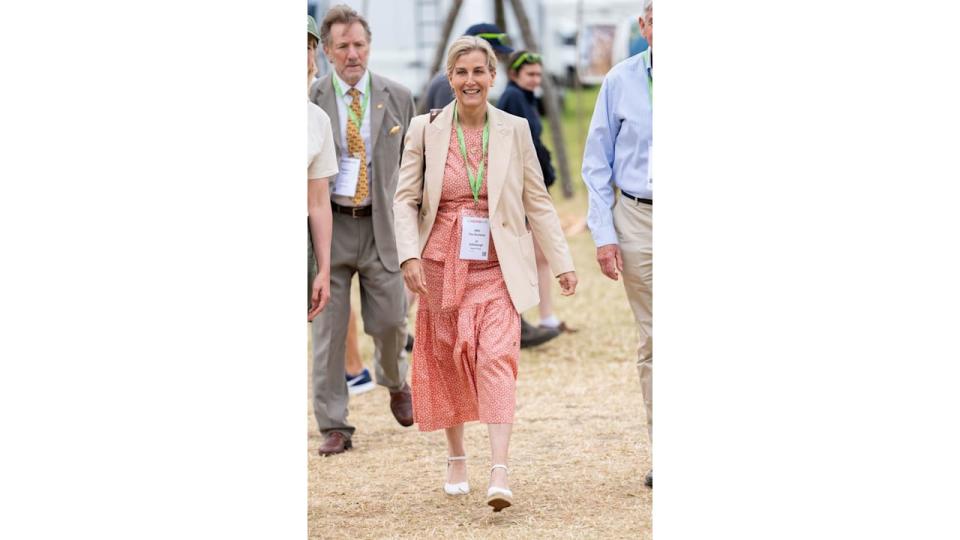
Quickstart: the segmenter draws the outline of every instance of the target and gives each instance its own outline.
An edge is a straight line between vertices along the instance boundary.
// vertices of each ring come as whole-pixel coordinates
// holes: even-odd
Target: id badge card
[[[339,165],[339,172],[334,183],[332,191],[333,194],[352,198],[355,194],[359,176],[361,162],[360,159],[351,157],[341,157]]]
[[[488,260],[488,252],[490,237],[489,219],[484,217],[479,217],[462,215],[461,218],[462,229],[460,251],[460,259],[465,260],[475,260],[484,261]]]
[[[648,146],[647,181],[647,190],[653,192],[653,177],[652,172],[653,154],[652,143],[648,145]]]

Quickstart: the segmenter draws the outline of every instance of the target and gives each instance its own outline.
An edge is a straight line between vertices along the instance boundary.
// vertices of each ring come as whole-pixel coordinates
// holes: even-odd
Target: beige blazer
[[[546,189],[527,120],[506,113],[488,104],[488,117],[490,126],[487,184],[491,234],[507,288],[515,308],[521,313],[539,303],[537,270],[533,241],[527,222],[543,251],[555,276],[574,270],[568,246],[550,196]],[[396,239],[399,262],[419,258],[430,235],[440,200],[443,176],[453,122],[453,101],[430,124],[428,115],[414,116],[406,135],[394,205]]]

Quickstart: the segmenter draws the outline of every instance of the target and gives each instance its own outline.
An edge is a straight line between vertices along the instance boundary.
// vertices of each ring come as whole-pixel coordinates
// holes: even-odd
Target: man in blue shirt
[[[616,281],[622,272],[627,295],[639,327],[638,368],[647,419],[648,436],[652,443],[652,171],[651,163],[652,131],[652,0],[644,0],[643,11],[639,21],[641,32],[650,46],[646,51],[622,61],[611,69],[604,79],[596,104],[585,146],[582,175],[588,191],[588,224],[597,249],[597,259],[604,275]],[[647,475],[646,484],[652,488],[652,469]]]

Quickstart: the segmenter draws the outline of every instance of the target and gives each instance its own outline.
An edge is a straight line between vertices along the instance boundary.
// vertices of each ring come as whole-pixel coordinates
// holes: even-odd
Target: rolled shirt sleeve
[[[614,66],[604,79],[597,100],[585,145],[582,174],[588,193],[588,208],[587,223],[597,247],[618,243],[612,213],[618,189],[637,197],[652,199],[652,188],[648,182],[649,152],[652,145],[652,97],[649,91],[646,70],[642,55],[636,55]]]
[[[619,122],[609,114],[610,110],[609,96],[610,92],[609,80],[605,79],[599,92],[585,144],[582,168],[582,176],[587,188],[588,198],[588,207],[587,224],[597,247],[617,243],[617,235],[614,227],[612,209],[615,202],[615,185],[613,177],[614,145],[619,131]]]

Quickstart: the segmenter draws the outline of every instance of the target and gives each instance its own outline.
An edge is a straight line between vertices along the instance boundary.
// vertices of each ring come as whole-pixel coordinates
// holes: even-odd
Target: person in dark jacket
[[[556,177],[549,150],[544,146],[541,139],[542,125],[534,91],[540,86],[543,74],[540,55],[528,51],[520,50],[514,52],[507,61],[509,81],[497,104],[497,108],[528,121],[539,163],[543,173],[544,182],[548,189],[554,182]],[[547,262],[538,244],[534,242],[538,270],[540,302],[539,306],[540,322],[540,329],[557,334],[564,331],[575,331],[554,316],[551,289],[552,276]]]
[[[555,172],[552,166],[550,152],[543,144],[541,139],[542,125],[534,92],[540,86],[542,78],[541,55],[521,50],[513,53],[508,60],[508,71],[509,81],[506,88],[500,98],[497,107],[506,112],[527,119],[530,126],[534,144],[547,188],[555,182]]]

